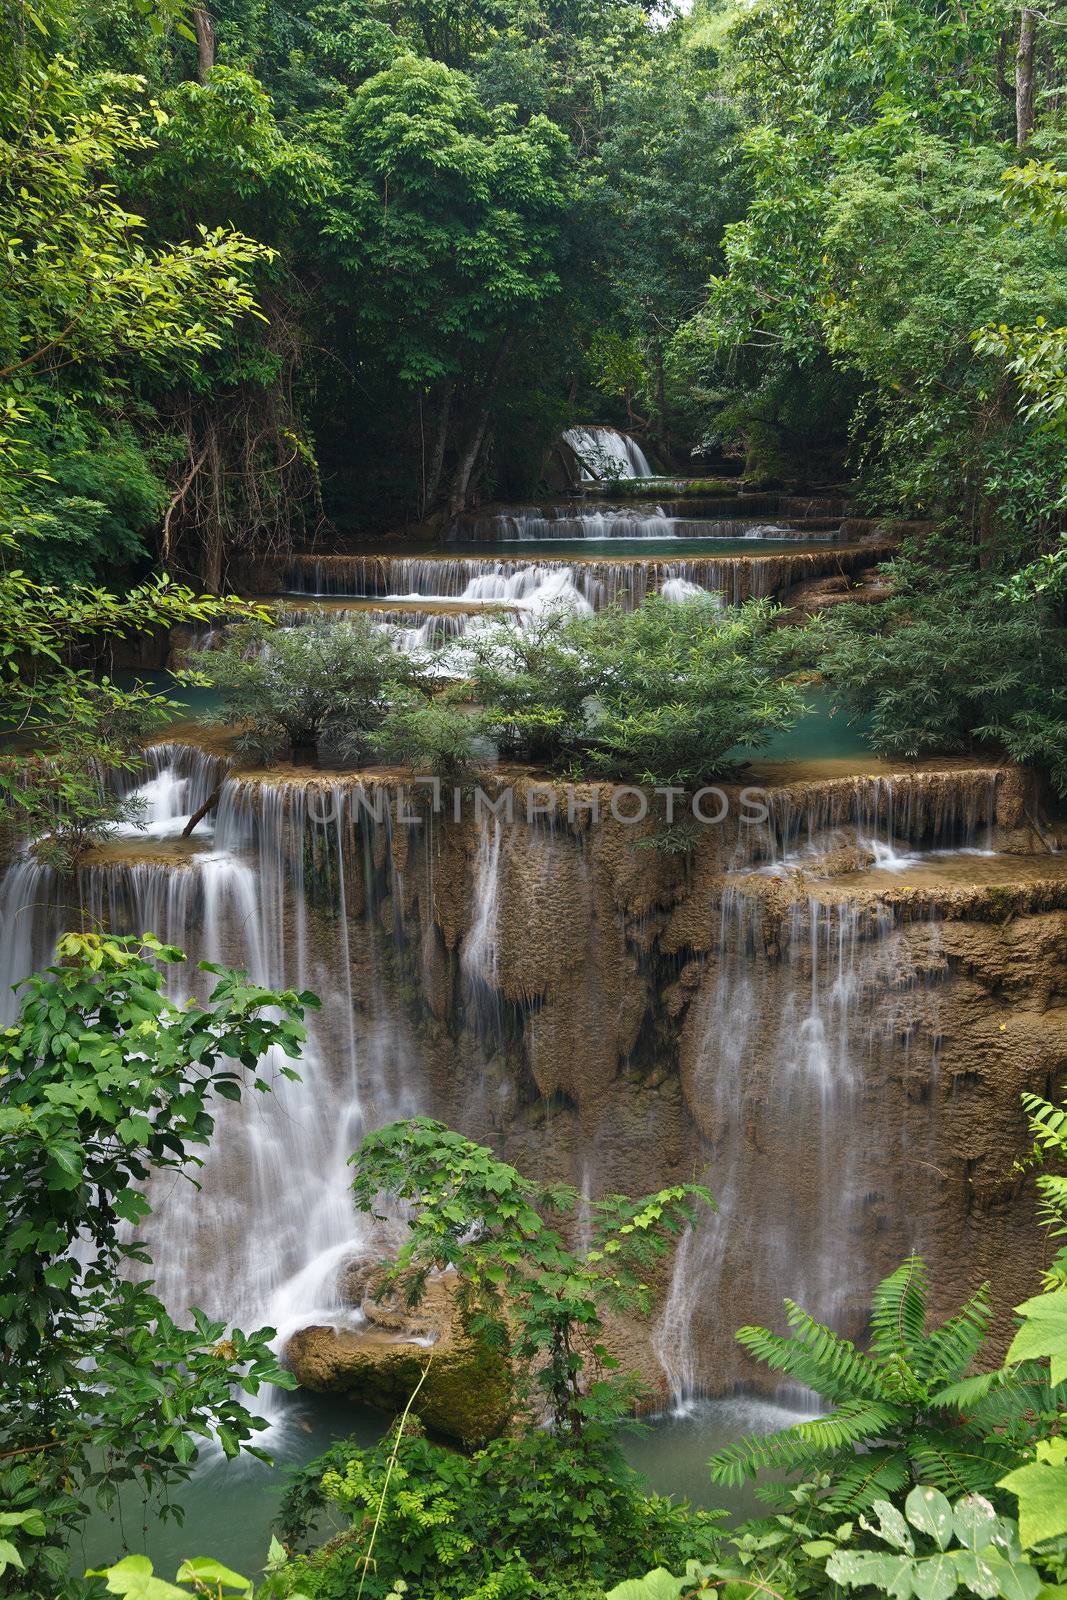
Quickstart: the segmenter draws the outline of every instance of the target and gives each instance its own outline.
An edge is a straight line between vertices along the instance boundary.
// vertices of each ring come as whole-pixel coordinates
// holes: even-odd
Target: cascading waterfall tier
[[[1051,1084],[1067,1069],[1067,1045],[1056,1014],[1066,989],[1067,880],[1056,857],[983,858],[989,882],[865,889],[864,874],[826,872],[844,843],[935,851],[1021,849],[1033,797],[1013,769],[963,767],[768,788],[763,823],[740,822],[738,789],[727,787],[729,821],[702,829],[688,860],[634,847],[654,824],[632,828],[611,817],[609,785],[572,791],[516,780],[515,813],[487,809],[432,812],[426,788],[352,777],[228,777],[203,844],[174,859],[160,853],[197,796],[210,797],[219,769],[211,755],[159,746],[147,756],[156,830],[137,860],[122,840],[65,882],[27,854],[8,867],[0,892],[7,983],[46,962],[56,935],[72,924],[157,933],[198,957],[246,967],[261,982],[319,992],[299,1085],[278,1077],[274,1094],[217,1104],[218,1132],[196,1190],[172,1184],[156,1195],[149,1236],[162,1293],[177,1312],[193,1304],[248,1325],[270,1320],[283,1339],[300,1327],[357,1318],[345,1292],[346,1269],[383,1248],[348,1206],[346,1160],[365,1129],[416,1111],[441,1116],[541,1178],[566,1178],[593,1195],[705,1172],[722,1210],[680,1250],[654,1345],[636,1325],[615,1330],[625,1359],[665,1378],[674,1396],[728,1389],[745,1373],[731,1334],[742,1321],[773,1320],[786,1293],[853,1332],[871,1283],[912,1246],[927,1250],[945,1303],[992,1275],[1008,1306],[1025,1294],[1020,1244],[1033,1220],[1011,1165],[1025,1141],[1018,1092]],[[534,821],[525,820],[531,784],[542,801]]]
[[[777,521],[779,496],[752,495],[703,501],[616,505],[592,502],[557,504],[481,511],[456,518],[449,528],[450,539],[494,542],[644,540],[682,539],[795,541],[806,539],[831,540],[840,533],[840,520],[812,519]]]
[[[729,603],[739,604],[747,599],[780,595],[797,583],[828,575],[847,576],[888,557],[893,547],[867,544],[804,552],[670,559],[605,559],[363,555],[296,556],[289,565],[287,580],[292,592],[310,595],[344,595],[385,600],[394,608],[404,600],[443,600],[520,605],[543,603],[550,596],[570,591],[595,610],[617,603],[632,608],[672,580],[723,593]]]

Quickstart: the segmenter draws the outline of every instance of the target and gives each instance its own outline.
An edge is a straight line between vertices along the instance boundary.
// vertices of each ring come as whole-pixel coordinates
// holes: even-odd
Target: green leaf
[[[974,1550],[982,1550],[991,1542],[1001,1522],[991,1503],[983,1496],[975,1494],[963,1498],[957,1502],[953,1512],[953,1528],[958,1542]]]
[[[948,1555],[943,1553],[916,1562],[911,1580],[915,1596],[920,1600],[948,1600],[958,1586],[958,1570]]]
[[[1051,1380],[1054,1386],[1067,1381],[1067,1289],[1060,1290],[1034,1297],[1016,1307],[1016,1312],[1025,1319],[1023,1327],[1018,1330],[1007,1353],[1006,1362],[1012,1363],[1028,1359],[1049,1358]]]
[[[688,1581],[684,1578],[677,1578],[662,1568],[657,1568],[642,1578],[625,1580],[607,1593],[606,1600],[677,1600]]]
[[[950,1503],[939,1490],[926,1486],[917,1486],[909,1494],[905,1502],[905,1513],[912,1526],[931,1537],[941,1551],[946,1550],[951,1541],[953,1529],[953,1517]],[[931,1596],[923,1600],[932,1600]]]
[[[909,1556],[838,1550],[827,1562],[826,1573],[832,1580],[845,1586],[874,1586],[898,1600],[908,1600],[913,1592],[912,1581],[913,1561]]]
[[[192,1558],[183,1562],[176,1575],[177,1581],[219,1586],[245,1593],[251,1593],[253,1586],[252,1582],[216,1561],[209,1558]]]
[[[109,1593],[128,1597],[132,1600],[189,1600],[189,1592],[154,1576],[151,1560],[145,1555],[129,1555],[110,1568],[89,1570],[85,1576],[98,1576],[106,1578],[106,1588]]]
[[[997,1581],[999,1594],[1006,1600],[1034,1600],[1042,1586],[1042,1580],[1034,1567],[1025,1561],[1013,1561],[1003,1556],[992,1546],[982,1554]]]
[[[1021,1545],[1028,1549],[1049,1539],[1059,1538],[1067,1533],[1067,1464],[1046,1460],[1040,1460],[1017,1469],[999,1480],[998,1486],[1017,1496],[1019,1505],[1019,1533]]]
[[[991,1567],[975,1549],[967,1547],[950,1552],[961,1582],[982,1600],[993,1600],[999,1593],[997,1578]]]
[[[879,1519],[877,1525],[871,1523],[861,1517],[860,1522],[863,1527],[879,1536],[897,1548],[913,1554],[915,1549],[914,1542],[904,1517],[891,1503],[882,1499],[878,1499],[873,1502],[872,1509]]]

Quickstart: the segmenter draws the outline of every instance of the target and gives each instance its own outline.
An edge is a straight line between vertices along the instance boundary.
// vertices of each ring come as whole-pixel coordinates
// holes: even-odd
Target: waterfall
[[[910,1229],[922,1226],[916,1174],[905,1149],[903,1123],[882,1125],[870,1140],[871,1095],[905,1038],[916,1032],[915,977],[903,982],[888,951],[899,922],[887,908],[799,898],[776,928],[777,950],[768,947],[764,903],[740,884],[723,894],[714,971],[687,1026],[688,1096],[701,1124],[709,1181],[720,1210],[681,1240],[654,1342],[675,1411],[684,1411],[701,1391],[717,1385],[714,1360],[750,1309],[775,1322],[784,1296],[852,1337],[861,1333],[866,1294],[885,1264],[887,1216],[895,1220],[900,1256],[920,1243]],[[909,1061],[907,1071],[933,1085],[937,1068],[937,1028],[927,1018],[926,1057]]]
[[[348,1193],[347,1161],[366,1127],[425,1107],[409,1066],[415,1047],[395,1018],[375,1004],[382,978],[366,973],[365,1012],[358,1021],[353,971],[374,954],[371,939],[358,952],[350,942],[361,921],[348,901],[361,815],[351,789],[229,781],[222,788],[212,848],[179,864],[115,861],[83,868],[70,891],[51,869],[26,856],[8,869],[0,885],[3,926],[5,1021],[16,1009],[5,986],[48,962],[57,936],[67,926],[98,926],[120,932],[150,930],[199,959],[246,968],[253,980],[274,988],[312,988],[323,999],[322,1011],[308,1014],[309,1032],[295,1084],[277,1072],[284,1058],[265,1063],[272,1094],[247,1094],[239,1104],[215,1100],[216,1134],[198,1176],[199,1188],[171,1177],[153,1191],[153,1214],[142,1230],[154,1259],[153,1277],[168,1308],[183,1316],[191,1305],[245,1327],[267,1322],[278,1329],[280,1346],[295,1329],[314,1323],[352,1321],[342,1290],[345,1264],[379,1252],[369,1225],[355,1214]],[[170,991],[178,1001],[210,984],[191,966],[170,969]],[[386,855],[390,823],[368,819],[371,833],[381,832]],[[173,815],[179,802],[173,795],[159,806]],[[161,756],[151,786],[167,771]]]
[[[532,609],[564,602],[597,610],[608,604],[637,605],[675,578],[704,590],[722,592],[730,603],[780,594],[796,583],[826,575],[845,575],[886,557],[889,547],[855,546],[813,551],[780,550],[774,554],[682,557],[678,559],[539,557],[535,559],[465,556],[376,556],[296,557],[289,567],[289,584],[294,593],[382,600],[394,610],[405,602],[448,602],[474,609],[491,604]]]
[[[535,825],[501,816],[409,814],[396,787],[342,777],[226,779],[213,821],[180,845],[172,836],[219,783],[219,761],[189,746],[151,748],[138,783],[153,831],[140,860],[127,837],[97,852],[72,881],[24,853],[0,881],[0,981],[9,984],[46,964],[58,933],[71,926],[155,933],[199,958],[246,968],[255,982],[319,993],[297,1085],[275,1073],[274,1093],[214,1104],[218,1127],[195,1189],[171,1176],[155,1188],[146,1234],[162,1296],[179,1317],[192,1305],[246,1326],[270,1322],[284,1339],[303,1325],[359,1323],[350,1269],[381,1254],[385,1240],[350,1208],[347,1159],[366,1130],[417,1112],[441,1117],[544,1181],[573,1181],[590,1197],[697,1174],[710,1184],[721,1210],[681,1242],[654,1342],[675,1404],[746,1377],[732,1338],[740,1322],[773,1320],[786,1293],[850,1333],[858,1332],[872,1281],[916,1245],[936,1250],[959,1214],[937,1188],[938,1071],[954,1016],[940,1014],[953,938],[964,962],[954,1072],[967,1062],[982,925],[957,923],[959,900],[848,888],[802,874],[820,853],[860,841],[900,853],[992,848],[999,816],[1025,803],[1006,770],[980,767],[793,783],[767,792],[763,825],[705,830],[684,867],[635,848],[632,830],[551,809]],[[985,1080],[989,1121],[1017,1113],[1017,1080]],[[169,979],[179,999],[211,982],[189,962]],[[987,1247],[1009,1272],[1014,1236],[998,1219]],[[13,1014],[5,987],[0,1024]]]
[[[581,480],[587,482],[652,476],[652,468],[641,448],[631,436],[603,426],[576,426],[564,431],[563,438],[579,460]]]

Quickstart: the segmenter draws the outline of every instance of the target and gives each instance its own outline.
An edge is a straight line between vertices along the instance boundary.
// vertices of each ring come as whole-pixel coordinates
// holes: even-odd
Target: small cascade
[[[118,774],[118,781],[124,793],[138,807],[130,821],[117,825],[115,835],[121,837],[173,838],[180,835],[193,815],[205,805],[221,779],[225,764],[218,758],[189,744],[162,742],[146,747],[142,760],[149,776],[143,778],[135,772]]]
[[[652,468],[642,449],[631,436],[606,426],[576,426],[564,431],[563,438],[579,461],[581,480],[586,482],[628,479],[652,476]]]
[[[786,525],[768,523],[765,518],[776,509],[776,497],[756,495],[712,501],[704,508],[697,504],[668,505],[564,505],[512,508],[505,511],[470,514],[456,520],[450,527],[450,539],[494,543],[531,542],[578,542],[692,540],[749,540],[776,543],[805,540],[832,541],[838,534],[838,524],[826,523]]]
[[[847,575],[886,557],[890,547],[853,546],[814,551],[671,559],[524,559],[462,556],[297,556],[290,564],[287,583],[295,594],[381,599],[395,608],[404,601],[450,601],[473,607],[486,604],[540,607],[572,594],[596,611],[610,604],[636,605],[674,578],[704,590],[722,592],[730,603],[781,594],[796,583],[826,575]]]
[[[925,851],[992,851],[997,813],[998,787],[1006,769],[993,766],[941,771],[916,771],[886,776],[862,774],[771,788],[763,796],[769,815],[763,824],[738,828],[734,866],[765,860],[771,864],[798,865],[848,844],[870,853],[880,867],[914,865],[917,845]]]
[[[776,1322],[783,1295],[851,1337],[861,1333],[866,1296],[888,1259],[923,1245],[926,1135],[909,1152],[904,1120],[881,1122],[872,1138],[872,1100],[905,1039],[916,1043],[902,1070],[925,1087],[928,1129],[938,1062],[937,1014],[915,1003],[915,976],[905,983],[890,954],[897,918],[881,905],[823,904],[813,896],[800,897],[768,931],[766,902],[746,893],[743,880],[723,895],[714,970],[690,1017],[682,1057],[688,1097],[701,1128],[708,1178],[720,1210],[684,1237],[676,1254],[669,1291],[657,1327],[655,1348],[667,1380],[673,1410],[684,1413],[701,1393],[721,1387],[715,1356],[725,1350],[734,1327],[755,1317]]]

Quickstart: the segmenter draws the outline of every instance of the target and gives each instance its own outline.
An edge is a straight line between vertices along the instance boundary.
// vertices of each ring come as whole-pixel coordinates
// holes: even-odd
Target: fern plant
[[[1063,1390],[1053,1390],[1045,1365],[1034,1360],[982,1377],[967,1377],[986,1335],[989,1319],[987,1287],[983,1286],[954,1317],[927,1332],[928,1282],[924,1261],[912,1256],[880,1284],[874,1295],[866,1351],[830,1330],[792,1301],[785,1302],[792,1335],[782,1337],[761,1327],[742,1327],[736,1338],[764,1365],[817,1392],[831,1407],[826,1415],[771,1434],[736,1441],[715,1454],[710,1463],[712,1480],[735,1486],[764,1472],[829,1476],[827,1511],[847,1513],[865,1509],[917,1482],[957,1495],[989,1491],[1041,1432],[1043,1418],[1055,1415]],[[778,1499],[782,1488],[772,1484],[763,1497]]]

